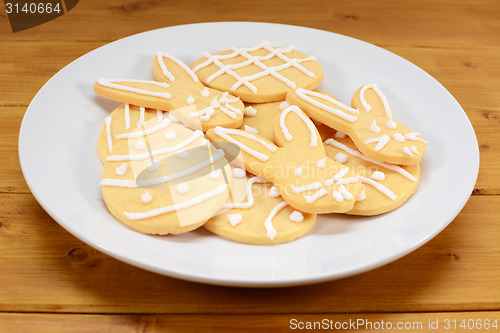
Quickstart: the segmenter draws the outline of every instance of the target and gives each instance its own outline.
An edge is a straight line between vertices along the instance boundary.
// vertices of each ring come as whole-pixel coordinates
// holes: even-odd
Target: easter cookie
[[[327,156],[348,167],[357,172],[364,186],[364,190],[351,210],[345,213],[356,215],[375,215],[384,213],[395,209],[402,205],[416,191],[419,181],[420,169],[419,164],[408,166],[401,166],[379,162],[363,155],[356,147],[351,139],[346,136],[340,135],[327,139],[324,144]]]
[[[284,102],[279,102],[252,104],[245,104],[245,115],[241,129],[253,133],[258,134],[274,143],[274,122],[281,112],[280,106]]]
[[[286,203],[272,184],[258,177],[245,178],[245,182],[240,187],[232,186],[231,191],[235,197],[241,197],[245,199],[240,201],[227,202],[224,206],[227,210],[209,220],[203,227],[216,234],[228,239],[247,244],[278,244],[292,241],[306,234],[314,224],[317,215],[303,213],[292,208]]]
[[[198,228],[217,212],[228,199],[228,185],[232,177],[231,171],[224,156],[224,151],[215,149],[204,137],[201,131],[192,131],[182,126],[170,123],[170,119],[164,119],[161,128],[153,126],[145,130],[137,129],[126,134],[125,138],[116,141],[110,155],[106,157],[101,184],[104,201],[112,215],[127,226],[144,233],[161,235],[182,233]]]
[[[184,64],[180,60],[159,51],[153,62],[153,72],[158,81],[118,79],[99,79],[94,86],[94,90],[97,94],[110,99],[139,106],[173,112],[175,116],[192,129],[200,129],[204,131],[218,125],[233,128],[241,127],[243,119],[243,103],[237,98],[228,93],[204,87],[195,74]]]
[[[287,92],[299,88],[313,89],[318,86],[322,79],[323,75],[322,67],[313,56],[309,56],[296,50],[294,46],[283,48],[274,47],[270,42],[264,42],[254,47],[244,47],[240,48],[232,47],[228,50],[212,54],[203,51],[203,57],[192,64],[191,68],[205,85],[220,90],[228,91],[232,94],[239,97],[245,102],[258,103],[284,100]]]
[[[313,119],[348,135],[354,142],[359,150],[365,155],[378,161],[395,164],[408,165],[414,165],[419,163],[426,148],[426,141],[421,138],[420,134],[395,121],[386,97],[382,93],[375,84],[369,84],[358,89],[353,96],[352,101],[353,108],[343,104],[328,93],[313,91],[299,88],[287,95],[287,102],[298,105]]]
[[[286,201],[297,210],[310,213],[321,213],[344,212],[352,209],[356,199],[361,193],[363,187],[357,175],[347,167],[326,157],[325,150],[320,137],[313,123],[297,106],[291,105],[284,109],[274,123],[274,135],[277,145],[261,136],[247,131],[217,127],[208,131],[207,135],[217,146],[217,141],[223,141],[230,142],[238,146],[241,150],[246,170],[273,183]]]

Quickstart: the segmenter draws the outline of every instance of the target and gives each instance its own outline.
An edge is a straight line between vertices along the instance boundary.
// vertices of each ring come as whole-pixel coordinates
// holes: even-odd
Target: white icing
[[[183,182],[184,183],[180,183],[176,188],[177,192],[181,194],[184,194],[188,192],[189,188],[187,184]]]
[[[392,118],[390,119],[389,120],[385,126],[387,128],[391,129],[395,129],[397,128],[397,124]]]
[[[375,119],[374,119],[369,129],[369,131],[374,133],[378,133],[382,130],[377,126],[376,121]]]
[[[405,139],[413,141],[420,141],[426,143],[428,142],[419,137],[421,134],[417,132],[412,132],[410,133],[404,134]]]
[[[251,132],[257,134],[258,134],[258,130],[250,126],[246,125],[244,125],[244,129],[249,132]]]
[[[153,199],[151,195],[147,190],[141,197],[142,202],[145,204],[146,204],[150,203]]]
[[[242,215],[240,214],[227,214],[228,219],[230,223],[232,226],[236,226],[238,224],[242,221]]]
[[[303,167],[299,167],[297,168],[296,168],[295,172],[295,176],[298,177],[302,176]]]
[[[134,146],[135,149],[137,150],[141,150],[147,147],[146,146],[146,145],[144,141],[139,137],[137,140],[137,141]]]
[[[342,195],[344,199],[349,200],[350,200],[354,199],[353,195],[346,189],[344,185],[340,185],[339,187],[339,191],[341,195]]]
[[[262,153],[256,151],[233,138],[229,135],[239,135],[257,142],[266,148],[271,152],[275,152],[277,149],[277,147],[261,139],[250,133],[241,130],[229,129],[218,126],[214,129],[215,134],[229,142],[234,144],[247,153],[260,160],[266,162],[270,157]]]
[[[292,189],[293,192],[297,194],[300,193],[307,191],[314,190],[316,190],[322,187],[323,185],[318,181],[312,183],[298,187],[296,187],[293,185],[291,185]]]
[[[360,91],[360,100],[364,109],[368,112],[372,111],[371,110],[371,105],[366,102],[364,95],[365,91],[369,88],[372,88],[382,101],[386,113],[386,117],[390,119],[392,118],[392,113],[388,102],[385,96],[379,89],[376,84],[370,84],[363,86]]]
[[[184,202],[151,210],[149,211],[133,213],[131,212],[123,212],[127,217],[132,220],[143,219],[160,215],[174,211],[179,210],[190,207],[203,202],[215,196],[223,193],[227,191],[227,184],[221,184],[214,189],[193,198]]]
[[[413,154],[410,149],[409,147],[404,147],[403,149],[403,153],[410,156],[413,156]]]
[[[386,187],[380,184],[369,178],[364,177],[360,177],[362,183],[370,185],[388,197],[392,200],[396,200],[397,198],[397,196],[390,190]]]
[[[374,151],[378,151],[382,149],[390,140],[390,138],[389,136],[384,134],[381,137],[371,138],[364,141],[365,144],[373,143],[377,143],[377,144],[374,149]]]
[[[209,177],[214,180],[220,179],[219,178],[221,173],[220,169],[216,169],[218,170],[214,170],[210,172]]]
[[[221,104],[219,102],[217,99],[217,97],[214,97],[210,104],[211,107],[215,109],[219,108]]]
[[[336,154],[334,158],[336,162],[343,164],[347,162],[348,161],[348,157],[347,155],[340,152]]]
[[[293,46],[286,48],[273,48],[267,41],[255,47],[247,48],[239,48],[231,47],[232,53],[221,55],[212,55],[203,51],[203,56],[208,60],[196,66],[193,70],[195,72],[213,63],[221,68],[205,80],[207,84],[216,78],[225,73],[235,78],[238,81],[231,87],[231,91],[236,91],[240,86],[244,85],[248,88],[256,95],[258,89],[250,82],[265,76],[271,75],[277,79],[282,81],[292,89],[296,89],[296,84],[292,81],[280,74],[278,72],[290,67],[294,67],[310,77],[315,78],[314,74],[298,63],[317,59],[314,57],[309,57],[301,59],[290,59],[283,54],[294,50]],[[260,68],[262,71],[255,74],[242,77],[233,70],[251,65],[253,64]],[[261,62],[272,58],[277,57],[285,62],[278,66],[269,67]],[[242,56],[248,60],[243,62],[230,64],[223,64],[221,60],[233,58],[238,56]],[[266,49],[269,53],[263,56],[253,56],[248,53],[261,49]]]
[[[169,112],[169,119],[173,122],[178,123],[181,121],[171,112]]]
[[[191,93],[188,98],[186,100],[187,105],[191,105],[194,104],[195,100],[192,96]]]
[[[339,171],[331,178],[324,181],[324,185],[326,186],[330,186],[335,182],[333,181],[337,182],[339,181],[348,173],[349,169],[348,167],[345,167]]]
[[[338,202],[343,202],[344,198],[340,192],[338,191],[333,191],[332,193],[332,197]]]
[[[127,169],[127,164],[125,162],[120,165],[120,166],[115,169],[115,173],[120,176],[122,176],[126,173]]]
[[[184,160],[189,158],[189,152],[184,150],[178,150],[180,151],[176,152],[176,156],[179,158],[184,159]]]
[[[207,87],[205,87],[200,94],[202,95],[200,96],[207,97],[211,94],[210,93]]]
[[[198,78],[192,70],[181,61],[178,59],[170,55],[163,52],[158,52],[157,57],[159,63],[163,73],[170,80],[174,82],[175,78],[168,70],[163,59],[164,58],[168,58],[173,61],[181,67],[192,79],[195,83],[199,82]]]
[[[301,88],[295,90],[296,95],[300,98],[309,103],[331,114],[341,118],[347,121],[352,122],[356,121],[357,116],[348,114],[342,110],[349,111],[353,113],[358,113],[358,110],[351,108],[344,104],[324,94],[308,90]],[[329,102],[344,110],[337,109],[320,102],[310,96],[322,99]]]
[[[136,131],[129,133],[125,133],[114,136],[118,139],[131,138],[137,138],[154,133],[163,129],[167,127],[172,123],[169,119],[164,119],[162,122],[148,129],[141,131]]]
[[[224,92],[220,98],[219,97],[219,101],[221,104],[226,103],[232,103],[237,102],[239,101],[239,97],[235,98],[229,98],[229,94],[228,92]],[[239,114],[241,114],[240,112]]]
[[[253,196],[252,189],[252,185],[255,183],[266,183],[268,182],[258,177],[253,177],[248,180],[247,181],[246,186],[247,202],[239,203],[232,203],[228,202],[223,205],[223,208],[230,208],[247,209],[253,206],[255,201]]]
[[[168,88],[170,86],[166,83],[159,82],[155,81],[141,80],[117,79],[108,79],[100,78],[97,83],[102,86],[114,89],[146,95],[168,99],[172,98],[171,94],[164,92],[155,92],[143,89],[135,88],[119,84],[116,82],[136,83],[140,83],[154,85],[159,86],[164,88]]]
[[[411,152],[416,153],[414,154],[420,155],[419,151],[417,150],[417,146],[411,146],[410,148]]]
[[[371,178],[377,181],[381,181],[385,180],[385,174],[381,171],[374,171],[370,177]]]
[[[286,101],[283,101],[285,102],[280,103],[279,108],[281,110],[283,110],[287,107],[291,105]]]
[[[140,107],[140,117],[138,123],[135,125],[138,127],[145,126],[145,109],[144,107]]]
[[[257,115],[257,110],[251,106],[249,106],[245,108],[244,111],[245,116],[253,116]]]
[[[105,119],[106,132],[107,138],[107,143],[109,152],[111,152],[113,147],[113,144],[111,136],[111,126],[112,118],[109,116],[108,115]]]
[[[175,138],[177,137],[175,132],[171,129],[166,133],[165,134],[165,139],[169,140],[169,141],[177,139]]]
[[[318,140],[317,131],[315,126],[309,118],[303,114],[299,107],[293,105],[288,107],[280,114],[280,125],[282,132],[284,136],[287,141],[293,141],[293,136],[289,132],[286,126],[285,121],[286,116],[291,112],[295,113],[295,114],[301,118],[301,119],[309,129],[310,133],[311,142],[309,146],[312,148],[316,147],[318,144]]]
[[[130,107],[128,103],[126,103],[125,106],[125,116],[124,114],[125,122],[125,129],[129,129],[130,127]]]
[[[209,121],[211,117],[215,112],[214,108],[210,107],[207,107],[199,111],[189,113],[188,116],[192,118],[197,117],[204,121]]]
[[[232,171],[233,176],[236,178],[242,178],[246,177],[246,171],[244,169],[240,168],[233,168]]]
[[[344,132],[338,131],[337,131],[335,135],[335,139],[336,138],[342,139],[346,137],[346,134],[342,133]]]
[[[163,120],[163,111],[157,109],[157,116],[158,122],[162,122]]]
[[[362,201],[366,199],[366,193],[364,189],[363,189],[360,194],[358,198],[357,197],[356,201]]]
[[[320,168],[325,168],[326,166],[326,158],[322,158],[324,159],[320,159],[316,164],[317,167]]]
[[[289,220],[293,222],[301,222],[305,219],[304,218],[303,214],[299,211],[296,210],[292,212],[289,217]]]
[[[399,142],[404,142],[405,140],[404,136],[397,132],[398,133],[395,133],[393,137],[394,137],[394,141]]]
[[[321,188],[314,194],[310,196],[304,196],[304,199],[305,197],[307,203],[314,203],[316,200],[325,195],[329,193],[328,192],[326,189],[322,188]]]
[[[152,172],[158,169],[161,164],[161,162],[159,161],[154,161],[149,165],[148,165],[146,169],[150,172]]]
[[[196,130],[191,137],[181,142],[176,145],[161,149],[142,154],[122,155],[111,155],[106,158],[107,161],[115,161],[138,160],[143,160],[149,158],[149,157],[176,151],[188,145],[204,135],[202,131]]]
[[[276,187],[274,186],[272,186],[268,193],[269,196],[273,198],[279,197],[280,195],[280,194]]]
[[[220,106],[220,110],[224,112],[224,113],[228,115],[233,119],[235,119],[239,116],[237,115],[241,115],[241,110],[235,107],[234,107],[227,103],[226,102],[224,106]]]
[[[360,158],[366,161],[377,165],[396,172],[403,176],[411,181],[418,181],[414,176],[404,169],[396,165],[389,164],[377,161],[366,156],[362,154],[358,151],[350,148],[343,144],[331,138],[327,140],[326,139],[325,143],[342,150],[353,156]]]
[[[274,207],[266,219],[264,223],[264,225],[267,231],[267,235],[272,241],[277,234],[277,233],[272,224],[272,220],[275,215],[282,209],[288,205],[285,200]]]
[[[341,184],[346,185],[346,184],[357,183],[359,181],[359,177],[350,177],[346,178],[342,178],[337,181],[337,184]]]

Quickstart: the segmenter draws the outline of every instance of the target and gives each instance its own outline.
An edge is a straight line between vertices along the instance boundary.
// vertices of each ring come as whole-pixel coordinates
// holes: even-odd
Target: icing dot
[[[336,162],[343,164],[347,162],[348,158],[348,156],[347,155],[340,152],[337,154],[336,154],[334,158]]]
[[[246,125],[244,125],[245,130],[249,132],[253,132],[252,133],[258,134],[258,130],[250,126]]]
[[[138,150],[144,149],[146,146],[145,142],[139,137],[137,141],[134,146],[135,149]]]
[[[153,172],[153,171],[157,170],[161,163],[160,161],[153,161],[147,168],[147,169],[149,172]]]
[[[393,135],[395,141],[398,142],[403,142],[405,141],[405,137],[399,133],[395,133],[394,136]]]
[[[179,150],[176,154],[176,156],[182,159],[186,159],[189,158],[189,152],[184,150]]]
[[[220,104],[218,100],[217,101],[217,97],[214,97],[210,104],[211,107],[215,109],[219,108],[220,106]]]
[[[282,102],[279,106],[279,109],[282,110],[283,110],[290,105],[287,101]]]
[[[228,219],[232,226],[236,226],[238,224],[242,221],[242,215],[240,214],[227,214]]]
[[[151,195],[147,190],[142,196],[141,198],[143,203],[146,204],[150,203],[153,199]]]
[[[377,125],[375,119],[374,119],[369,129],[369,131],[375,133],[379,133],[381,131],[379,127]]]
[[[274,186],[272,186],[268,193],[269,196],[273,198],[279,197],[280,195],[280,194],[276,187]]]
[[[187,192],[189,189],[188,185],[186,183],[183,183],[179,184],[176,188],[177,192],[182,194],[187,193]]]
[[[232,171],[234,177],[239,178],[244,178],[246,175],[246,171],[240,168],[234,168]]]
[[[194,104],[195,100],[192,96],[191,94],[190,94],[186,101],[187,104],[190,105]]]
[[[332,196],[337,202],[341,202],[345,199],[344,198],[342,195],[339,191],[333,191]]]
[[[220,169],[216,169],[218,170],[213,170],[209,175],[210,178],[214,180],[217,180],[220,176]]]
[[[340,185],[339,190],[339,191],[343,197],[347,200],[352,200],[354,198],[352,194],[346,189],[344,185]]]
[[[257,114],[257,110],[251,106],[249,106],[245,108],[244,111],[245,116],[255,116]]]
[[[206,97],[208,97],[210,94],[208,88],[206,88],[201,92],[201,96]]]
[[[397,128],[397,124],[392,118],[390,119],[389,120],[385,126],[387,126],[385,127],[391,129],[395,129]]]
[[[326,158],[322,158],[324,159],[319,160],[316,165],[319,168],[325,168],[326,166]]]
[[[127,169],[127,165],[128,164],[124,163],[122,164],[118,167],[116,168],[115,173],[120,176],[124,175],[126,173]]]
[[[362,201],[366,199],[366,194],[364,189],[363,189],[359,196],[356,200],[357,201]]]
[[[403,153],[404,153],[410,156],[414,156],[413,155],[411,151],[410,148],[406,147],[403,148]]]
[[[417,149],[417,146],[411,146],[410,150],[412,151],[410,152],[416,153],[414,154],[420,155],[420,154]]]
[[[295,176],[299,177],[303,175],[302,174],[303,167],[298,167],[295,171]]]
[[[339,131],[337,131],[335,135],[335,138],[339,138],[341,139],[346,137],[346,134],[343,133]]]
[[[379,171],[375,171],[370,177],[371,178],[378,181],[382,181],[385,180],[385,174],[383,172]]]
[[[295,211],[291,213],[289,217],[290,221],[295,222],[302,222],[304,219],[304,217],[302,213],[296,210]]]
[[[175,140],[176,138],[176,134],[171,128],[165,135],[165,139],[170,140]]]

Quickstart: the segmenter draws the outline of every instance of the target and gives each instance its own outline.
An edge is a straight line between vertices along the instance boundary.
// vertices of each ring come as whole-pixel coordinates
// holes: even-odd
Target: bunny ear
[[[201,85],[198,78],[192,70],[180,60],[168,54],[162,52],[158,52],[154,59],[153,64],[153,72],[156,79],[161,82],[167,82],[171,83],[176,82],[182,82],[186,84],[192,84]]]
[[[268,140],[263,137],[246,131],[235,129],[231,129],[218,126],[209,130],[208,130],[206,134],[209,139],[217,146],[217,142],[229,142],[239,147],[242,153],[246,169],[251,172],[257,175],[261,174],[264,169],[264,164],[272,158],[278,149],[278,147]]]
[[[299,148],[303,148],[308,147],[314,149],[323,149],[321,138],[315,126],[309,117],[296,105],[292,105],[285,108],[277,118],[274,127],[274,132],[275,140],[280,146],[293,145]]]
[[[377,86],[376,84],[367,84],[358,89],[354,94],[351,103],[353,107],[368,112],[373,113],[373,115],[377,115],[384,116],[389,119],[392,119],[392,113],[388,102],[386,98]]]

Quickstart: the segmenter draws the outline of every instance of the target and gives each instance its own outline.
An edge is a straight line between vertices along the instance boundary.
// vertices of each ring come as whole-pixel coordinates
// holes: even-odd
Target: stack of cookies
[[[131,79],[98,79],[93,90],[101,96],[124,103],[106,117],[98,142],[99,155],[104,164],[102,187],[104,200],[109,210],[119,221],[140,232],[163,235],[187,232],[202,226],[214,233],[231,240],[251,244],[277,244],[291,241],[305,235],[315,223],[317,214],[341,213],[366,216],[386,213],[402,205],[417,189],[420,172],[419,164],[426,147],[426,141],[417,133],[396,121],[387,99],[375,84],[363,85],[354,94],[349,107],[327,92],[315,90],[323,78],[323,70],[316,58],[297,51],[294,46],[279,48],[265,42],[254,47],[235,48],[212,54],[206,52],[189,67],[180,60],[161,51],[153,59],[154,81]]]

